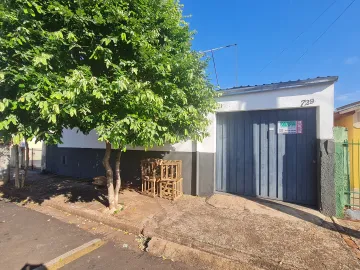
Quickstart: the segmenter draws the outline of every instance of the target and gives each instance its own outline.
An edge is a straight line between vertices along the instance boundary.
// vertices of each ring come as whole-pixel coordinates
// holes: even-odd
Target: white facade
[[[234,89],[222,91],[223,95],[218,100],[221,106],[217,112],[253,111],[258,110],[287,109],[305,107],[317,107],[317,135],[318,139],[332,139],[333,118],[334,104],[334,84],[338,78],[330,77],[332,79],[321,78],[303,81],[274,84],[262,86]],[[213,121],[209,127],[210,136],[202,142],[195,143],[191,141],[176,144],[163,147],[158,147],[148,150],[159,151],[193,152],[216,153],[216,117],[214,113],[208,117]],[[63,130],[63,143],[58,147],[79,148],[105,148],[105,143],[99,142],[95,130],[86,136],[73,130]],[[129,150],[143,150],[143,148],[137,147],[135,148],[129,148]]]
[[[98,136],[95,130],[91,131],[88,135],[84,135],[83,133],[79,132],[75,129],[69,130],[71,129],[64,129],[63,132],[62,144],[58,144],[58,147],[63,148],[84,148],[101,149],[105,149],[105,143],[98,140]],[[191,141],[186,141],[186,142],[174,144],[175,145],[168,145],[161,147],[155,147],[148,150],[155,151],[167,151],[190,152],[195,152],[195,143]],[[128,147],[128,150],[144,150],[144,147]]]
[[[317,137],[320,139],[331,139],[333,136],[332,130],[333,126],[334,96],[334,83],[328,84],[321,84],[288,88],[269,91],[261,91],[246,93],[235,93],[232,95],[225,95],[219,98],[218,101],[222,107],[217,112],[253,111],[258,110],[289,109],[304,107],[317,107]],[[198,150],[200,152],[216,153],[216,118],[214,114],[212,117],[213,122],[209,129],[211,135],[201,143],[199,143]],[[313,100],[313,104],[310,104],[311,100]],[[306,105],[308,100],[309,101],[309,105]]]

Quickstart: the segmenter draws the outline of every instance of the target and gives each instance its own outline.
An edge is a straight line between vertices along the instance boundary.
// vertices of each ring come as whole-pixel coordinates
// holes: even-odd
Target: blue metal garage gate
[[[309,205],[316,205],[317,199],[316,164],[316,108],[302,108],[300,109],[293,109],[221,113],[217,113],[216,187],[217,191],[243,195],[262,197]]]

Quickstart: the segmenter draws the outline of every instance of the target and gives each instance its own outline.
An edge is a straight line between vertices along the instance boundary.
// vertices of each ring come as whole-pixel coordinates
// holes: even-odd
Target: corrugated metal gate
[[[296,109],[221,113],[217,114],[216,186],[216,190],[235,194],[262,197],[309,205],[316,205],[317,199],[316,168],[316,108]],[[302,121],[302,134],[278,134],[278,121]]]

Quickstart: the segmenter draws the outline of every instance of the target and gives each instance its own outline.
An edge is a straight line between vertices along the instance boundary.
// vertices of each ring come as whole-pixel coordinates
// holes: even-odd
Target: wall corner
[[[318,199],[318,205],[320,210],[324,215],[331,216],[336,216],[336,203],[335,184],[335,180],[334,176],[335,172],[335,144],[333,139],[319,139],[318,142]]]

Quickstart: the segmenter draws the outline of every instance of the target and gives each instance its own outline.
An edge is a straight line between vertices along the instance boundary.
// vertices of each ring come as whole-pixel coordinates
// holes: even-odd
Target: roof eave
[[[337,108],[335,111],[341,113],[345,113],[349,111],[360,110],[360,101],[356,101],[358,102],[354,102]]]
[[[295,81],[287,82],[283,82],[272,84],[261,85],[257,86],[253,86],[237,88],[226,90],[227,89],[223,90],[217,91],[223,95],[221,96],[236,95],[252,93],[278,90],[295,88],[307,86],[312,85],[328,83],[334,83],[338,80],[338,76],[332,76],[330,77],[318,78],[312,79]]]
[[[360,110],[360,105],[356,105],[358,106],[348,107],[350,108],[346,108],[339,110],[334,111],[340,114],[343,114],[351,112],[355,112]]]

